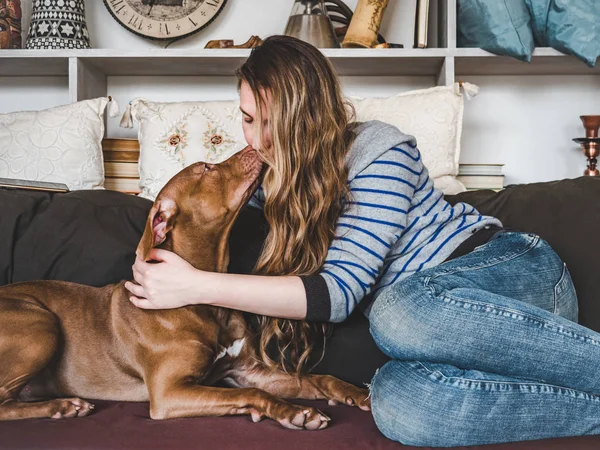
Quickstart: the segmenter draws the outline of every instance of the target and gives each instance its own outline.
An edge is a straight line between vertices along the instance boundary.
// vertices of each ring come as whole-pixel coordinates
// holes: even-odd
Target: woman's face
[[[266,99],[263,103],[262,111],[264,117],[262,130],[264,143],[265,148],[259,148],[258,138],[255,134],[255,122],[257,105],[252,91],[249,85],[243,81],[240,87],[240,109],[242,113],[242,123],[244,135],[247,143],[257,150],[266,151],[272,146],[271,135],[271,131],[267,121],[270,96],[262,94]]]

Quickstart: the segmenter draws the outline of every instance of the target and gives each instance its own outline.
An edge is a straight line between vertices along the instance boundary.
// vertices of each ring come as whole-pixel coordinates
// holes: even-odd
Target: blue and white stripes
[[[330,317],[321,319],[340,323],[350,314],[363,297],[373,290],[375,299],[382,289],[415,273],[443,262],[455,248],[476,230],[485,225],[501,225],[497,219],[480,215],[472,206],[460,203],[452,207],[444,200],[442,192],[434,188],[413,138],[402,134],[394,127],[372,122],[363,123],[360,137],[349,151],[350,172],[350,191],[352,196],[347,210],[339,219],[336,230],[336,236],[331,245],[323,268],[319,275],[325,280],[330,297],[318,300],[330,303]],[[262,191],[257,191],[250,204],[260,207],[264,199]],[[396,144],[387,145],[386,149],[375,148],[389,140],[396,136]],[[372,139],[364,139],[370,133],[374,133]],[[381,133],[390,135],[386,140]]]

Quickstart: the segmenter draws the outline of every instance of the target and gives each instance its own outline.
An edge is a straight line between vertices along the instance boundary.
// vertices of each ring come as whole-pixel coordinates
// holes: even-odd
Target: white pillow
[[[403,132],[415,136],[425,165],[436,187],[446,194],[455,194],[466,190],[465,186],[455,178],[458,172],[460,153],[460,143],[463,120],[464,100],[457,82],[454,86],[440,87],[405,92],[392,97],[382,98],[370,98],[348,97],[348,99],[356,108],[356,120],[361,122],[376,119],[394,125]],[[478,87],[464,82],[464,88],[467,96],[477,94]]]
[[[220,163],[247,146],[243,135],[241,114],[238,101],[190,102],[164,103],[154,102],[141,98],[131,101],[123,117],[121,126],[127,128],[133,127],[132,117],[139,122],[138,138],[140,145],[140,155],[139,164],[141,197],[154,200],[163,186],[182,169],[198,161],[213,163]]]
[[[101,144],[104,134],[104,122],[103,113],[110,99],[104,97],[39,111],[25,111],[6,114],[0,114],[0,177],[4,178],[65,183],[71,190],[94,189],[103,189],[104,177],[103,157]]]

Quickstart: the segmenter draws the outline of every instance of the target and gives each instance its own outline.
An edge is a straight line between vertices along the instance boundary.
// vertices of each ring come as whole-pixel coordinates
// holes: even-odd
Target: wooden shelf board
[[[16,77],[27,76],[68,76],[68,56],[66,56],[64,51],[46,50],[0,50],[0,77],[5,76],[12,76]]]
[[[29,76],[68,75],[68,58],[77,58],[108,76],[134,76],[207,75],[211,76],[234,75],[235,69],[241,65],[250,54],[250,49],[150,50],[139,52],[103,49],[66,51],[56,50],[0,50],[0,76]],[[445,58],[449,54],[447,49],[322,49],[323,53],[329,58],[340,75],[438,75]]]
[[[322,49],[323,53],[328,57],[340,75],[381,76],[439,76],[446,57],[454,57],[457,76],[472,75],[600,75],[600,65],[592,70],[576,58],[549,48],[539,48],[535,50],[531,63],[525,63],[510,57],[498,56],[477,48],[433,49]],[[235,69],[241,65],[250,54],[250,49],[203,49],[181,50],[160,49],[140,51],[101,49],[86,50],[0,50],[0,76],[68,76],[69,58],[76,58],[108,76],[157,76],[184,75],[233,76]]]
[[[458,48],[453,51],[455,58],[455,70],[457,76],[476,75],[600,75],[600,64],[595,68],[590,68],[582,61],[572,56],[564,54],[551,48],[537,48],[534,52],[530,63],[523,62],[511,57],[499,56],[477,48]]]

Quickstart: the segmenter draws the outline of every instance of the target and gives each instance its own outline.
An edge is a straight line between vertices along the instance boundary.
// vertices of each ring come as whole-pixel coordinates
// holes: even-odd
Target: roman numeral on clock
[[[210,1],[207,1],[206,3],[211,6],[215,7],[215,8],[219,6],[219,0],[214,0]]]
[[[168,35],[171,33],[169,32],[167,24],[164,24],[165,32]],[[160,23],[160,31],[162,35],[163,32],[163,23]]]
[[[135,28],[135,27],[139,27],[138,20],[140,20],[140,17],[136,15],[131,15],[133,16],[129,19],[128,24]]]
[[[194,26],[195,27],[199,26],[197,25],[199,24],[195,22],[191,19],[193,18],[188,17],[188,18],[190,21]]]

